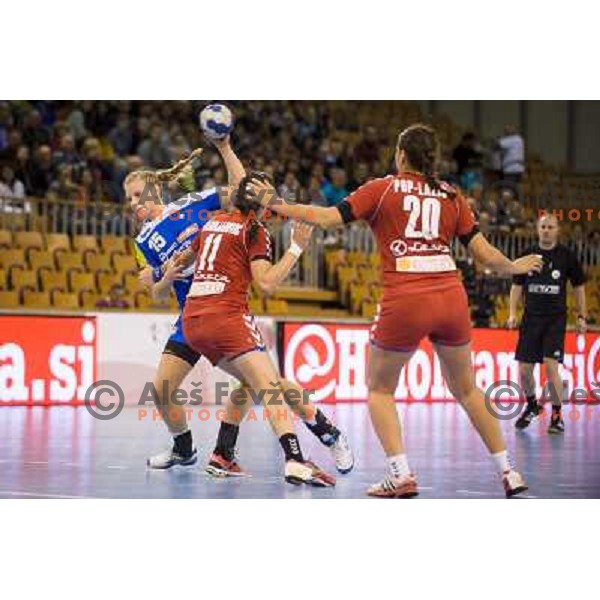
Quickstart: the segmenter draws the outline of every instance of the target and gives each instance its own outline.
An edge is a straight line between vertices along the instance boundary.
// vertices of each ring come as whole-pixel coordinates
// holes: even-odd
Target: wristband
[[[303,252],[303,250],[297,243],[293,242],[292,242],[289,247],[287,251],[291,253],[295,258],[299,258]]]
[[[157,283],[162,279],[163,275],[162,269],[159,267],[152,269],[152,273],[153,283]]]

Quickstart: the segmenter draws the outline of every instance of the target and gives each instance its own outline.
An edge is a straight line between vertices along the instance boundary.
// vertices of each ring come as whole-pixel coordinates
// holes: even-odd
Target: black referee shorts
[[[519,329],[519,337],[515,357],[519,362],[534,363],[543,363],[544,358],[553,358],[562,364],[564,355],[564,346],[566,330],[566,314],[550,315],[529,315],[525,313]]]

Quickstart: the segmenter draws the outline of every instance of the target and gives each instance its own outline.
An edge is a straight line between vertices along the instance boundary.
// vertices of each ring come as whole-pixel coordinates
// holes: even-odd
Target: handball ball
[[[200,125],[201,129],[206,136],[211,139],[218,140],[224,139],[230,134],[233,129],[233,116],[230,110],[227,106],[220,104],[212,104],[205,107],[200,114]]]

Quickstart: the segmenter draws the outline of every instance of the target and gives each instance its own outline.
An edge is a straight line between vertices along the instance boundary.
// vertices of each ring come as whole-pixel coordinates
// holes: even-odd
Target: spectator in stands
[[[168,145],[163,136],[163,131],[160,125],[156,124],[151,126],[149,136],[140,143],[137,150],[137,154],[141,156],[147,166],[153,168],[167,168],[171,163],[171,154]]]
[[[507,125],[505,128],[504,136],[498,139],[497,146],[501,153],[501,166],[503,182],[507,183],[516,189],[521,180],[525,169],[525,152],[523,139],[516,129],[513,125]]]
[[[19,147],[14,165],[15,167],[15,178],[22,181],[25,187],[25,191],[28,195],[32,193],[33,183],[33,166],[30,160],[30,150],[25,144]]]
[[[20,130],[16,128],[12,128],[8,133],[5,147],[0,152],[0,164],[6,164],[10,165],[14,164],[17,156],[18,150],[22,144],[22,135]]]
[[[12,167],[8,166],[4,166],[2,169],[0,179],[0,197],[7,198],[16,198],[21,199],[25,197],[25,187],[23,183],[15,177],[15,173]]]
[[[370,179],[369,174],[370,171],[369,166],[366,162],[361,162],[356,164],[353,170],[351,178],[348,185],[348,190],[353,191],[365,183]]]
[[[64,133],[60,139],[58,148],[53,154],[52,159],[54,168],[57,169],[61,166],[66,164],[74,166],[80,163],[81,159],[76,151],[74,137],[69,133]]]
[[[65,200],[76,200],[80,198],[80,187],[72,179],[72,165],[61,165],[58,170],[58,178],[52,182],[48,190],[48,196],[52,201]]]
[[[368,126],[365,130],[363,136],[354,149],[353,157],[355,162],[364,162],[371,168],[378,160],[381,147],[377,134],[377,129],[372,126]]]
[[[51,143],[51,134],[49,130],[42,122],[42,118],[40,113],[38,110],[32,109],[26,117],[23,129],[23,141],[29,146],[34,148],[40,145],[46,145]]]
[[[299,182],[295,175],[292,171],[288,171],[285,176],[282,184],[278,190],[279,195],[287,201],[295,201],[301,198],[301,190]]]
[[[349,193],[346,186],[347,178],[345,170],[338,168],[332,168],[330,171],[330,181],[327,181],[322,187],[322,192],[329,207],[339,204]]]
[[[474,184],[482,182],[483,153],[478,142],[476,135],[472,131],[464,134],[460,142],[453,150],[452,157],[457,166],[457,171],[461,187],[468,192]]]
[[[43,145],[36,150],[32,168],[31,192],[34,196],[39,197],[45,196],[49,189],[52,182],[54,172],[52,162],[52,153],[49,146]]]
[[[111,287],[108,295],[104,298],[97,301],[96,306],[97,308],[130,309],[130,304],[125,296],[125,290],[120,285],[116,284]]]
[[[133,147],[133,134],[129,118],[127,114],[120,114],[118,118],[117,123],[111,130],[108,135],[108,139],[116,153],[121,156],[125,156],[129,154]]]

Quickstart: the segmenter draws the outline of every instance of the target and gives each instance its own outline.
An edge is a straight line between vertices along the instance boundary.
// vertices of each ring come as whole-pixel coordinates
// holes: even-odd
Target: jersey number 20
[[[405,238],[419,239],[423,238],[427,240],[435,239],[439,237],[439,229],[441,212],[441,208],[439,200],[435,198],[425,198],[421,201],[418,196],[408,195],[404,197],[404,211],[410,211],[409,219],[405,229]],[[420,216],[421,228],[418,228],[418,222]]]
[[[218,250],[222,240],[223,234],[217,234],[211,233],[205,238],[200,257],[198,268],[198,270],[202,271],[206,270],[210,271],[214,271],[214,264]]]

